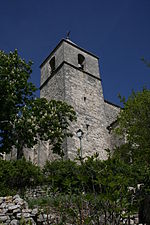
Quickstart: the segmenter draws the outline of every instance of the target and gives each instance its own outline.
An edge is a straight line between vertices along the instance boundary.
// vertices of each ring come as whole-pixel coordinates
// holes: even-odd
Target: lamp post
[[[84,134],[82,130],[80,129],[76,132],[78,139],[79,137],[80,143],[80,155],[82,159],[82,142],[83,134]]]

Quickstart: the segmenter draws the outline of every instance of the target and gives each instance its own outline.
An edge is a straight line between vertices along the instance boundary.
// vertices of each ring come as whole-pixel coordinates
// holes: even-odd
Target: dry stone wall
[[[28,224],[37,225],[56,224],[60,224],[60,217],[59,212],[53,211],[52,209],[50,214],[46,213],[41,209],[36,208],[32,209],[29,209],[28,206],[27,202],[22,199],[19,195],[15,195],[14,197],[10,196],[4,197],[0,197],[0,225],[11,225]],[[130,221],[129,222],[129,218],[123,220],[122,224],[124,224],[139,225],[137,215],[134,215],[130,217]],[[71,223],[64,223],[64,225],[74,225]]]
[[[15,195],[14,197],[10,196],[4,197],[0,197],[0,225],[16,225],[25,224],[26,221],[26,224],[39,225],[53,224],[57,224],[58,218],[58,216],[52,213],[51,214],[47,214],[42,210],[37,209],[39,208],[29,209],[28,207],[28,203],[21,198],[20,197],[19,195]]]

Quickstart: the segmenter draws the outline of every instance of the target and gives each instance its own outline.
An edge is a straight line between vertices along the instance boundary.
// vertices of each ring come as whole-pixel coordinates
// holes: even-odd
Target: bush
[[[0,160],[0,196],[11,195],[12,195],[18,192],[21,193],[23,193],[25,189],[29,187],[33,187],[40,184],[43,180],[43,176],[41,171],[40,168],[34,165],[30,162],[25,160],[26,159],[20,159],[22,160],[12,161],[8,161]]]
[[[68,161],[61,161],[47,162],[47,163],[43,171],[47,178],[46,179],[47,183],[50,184],[53,189],[58,194],[54,195],[54,200],[59,200],[54,202],[55,207],[62,211],[63,215],[66,213],[66,219],[70,213],[73,213],[73,218],[80,214],[80,218],[84,215],[84,221],[90,218],[95,220],[93,221],[99,221],[101,217],[105,216],[105,220],[112,224],[117,224],[117,221],[120,221],[129,216],[133,214],[137,211],[137,201],[133,200],[134,195],[128,191],[130,185],[135,185],[134,176],[131,166],[128,165],[119,159],[109,157],[106,161],[101,161],[97,159],[99,158],[93,156],[84,161],[81,161],[81,165],[79,165],[75,162],[67,160]],[[53,205],[52,200],[51,203]]]
[[[68,160],[62,161],[64,160],[55,160],[57,161],[50,162],[46,162],[46,164],[43,170],[43,172],[46,176],[46,183],[51,186],[54,191],[58,191],[66,193],[70,192],[74,192],[78,190],[75,190],[80,188],[80,182],[78,178],[79,168],[79,167],[76,162]]]

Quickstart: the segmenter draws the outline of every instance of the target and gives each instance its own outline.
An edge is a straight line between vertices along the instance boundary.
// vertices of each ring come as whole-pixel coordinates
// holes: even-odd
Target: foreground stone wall
[[[15,195],[14,197],[10,196],[6,197],[0,197],[0,225],[14,225],[25,224],[26,221],[26,224],[40,225],[53,224],[60,224],[60,217],[59,212],[56,212],[51,209],[50,211],[51,213],[50,214],[42,212],[44,211],[42,210],[37,208],[31,209],[28,208],[28,206],[27,202],[22,199],[19,195]],[[137,217],[137,215],[135,215],[130,217],[130,223],[128,218],[124,220],[122,224],[128,224],[139,225]],[[74,225],[71,223],[66,223],[63,225]]]
[[[10,196],[4,197],[0,197],[0,225],[14,225],[25,224],[26,221],[26,224],[38,225],[51,224],[57,224],[58,216],[52,213],[51,214],[45,214],[41,209],[39,210],[38,208],[30,209],[28,207],[28,203],[21,198],[20,197],[19,195],[15,195],[14,197]]]
[[[19,197],[19,195],[15,195],[14,197],[10,196],[6,197],[0,197],[0,224],[8,224],[15,225],[20,224],[21,219],[24,218],[26,222],[30,220],[33,223],[31,224],[36,224],[34,218],[37,214],[37,210],[29,210],[28,208],[28,204],[24,200]]]
[[[51,190],[51,188],[49,186],[45,185],[41,186],[37,186],[36,188],[28,188],[25,193],[25,199],[37,199],[43,197],[48,197]]]

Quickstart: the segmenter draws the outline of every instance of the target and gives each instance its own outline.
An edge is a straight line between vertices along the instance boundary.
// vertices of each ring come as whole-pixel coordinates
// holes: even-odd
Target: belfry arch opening
[[[55,69],[55,56],[53,57],[52,58],[49,63],[51,70],[51,74]]]
[[[79,68],[83,70],[84,68],[85,70],[85,57],[83,55],[79,54],[78,55],[78,64]]]

